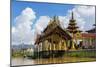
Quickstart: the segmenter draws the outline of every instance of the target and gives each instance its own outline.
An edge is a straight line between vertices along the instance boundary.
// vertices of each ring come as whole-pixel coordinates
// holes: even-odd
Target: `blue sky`
[[[22,42],[28,44],[33,43],[34,45],[35,40],[37,35],[42,33],[43,31],[47,26],[51,18],[56,15],[57,16],[59,17],[61,27],[63,28],[67,28],[68,26],[69,20],[71,16],[71,12],[73,11],[74,13],[74,17],[76,20],[77,26],[78,26],[80,30],[84,31],[89,30],[93,28],[93,24],[95,24],[95,6],[80,5],[66,4],[62,4],[46,3],[31,2],[27,2],[12,0],[11,7],[11,13],[12,17],[11,15],[12,31],[12,43],[14,44],[18,44],[23,43],[20,41],[24,41]]]
[[[14,18],[16,18],[19,14],[20,16],[21,11],[25,9],[26,7],[30,7],[30,8],[34,9],[34,10],[36,13],[37,18],[40,16],[46,16],[44,15],[49,16],[51,17],[55,15],[60,16],[65,16],[67,12],[67,10],[69,10],[75,7],[73,6],[75,5],[70,4],[64,5],[66,4],[55,4],[51,3],[53,4],[48,3],[44,3],[30,2],[25,2],[17,1],[13,0],[12,3],[12,22],[14,26]]]

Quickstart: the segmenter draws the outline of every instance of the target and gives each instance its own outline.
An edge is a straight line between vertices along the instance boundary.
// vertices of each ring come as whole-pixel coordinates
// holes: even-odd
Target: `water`
[[[13,58],[12,60],[12,64],[11,62],[12,66],[23,65],[30,65],[43,64],[50,64],[54,63],[52,64],[57,63],[66,63],[73,62],[77,62],[90,61],[95,61],[97,59],[95,58],[85,58],[71,57],[58,57],[60,58],[55,58],[41,59],[35,59],[21,58]]]
[[[34,60],[26,58],[12,58],[11,64],[13,65],[11,66],[22,65],[31,65],[35,63]]]

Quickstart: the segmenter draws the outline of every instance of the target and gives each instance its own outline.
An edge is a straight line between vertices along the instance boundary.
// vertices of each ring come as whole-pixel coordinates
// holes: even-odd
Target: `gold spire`
[[[57,16],[55,15],[53,18],[54,22],[55,21],[57,20]]]

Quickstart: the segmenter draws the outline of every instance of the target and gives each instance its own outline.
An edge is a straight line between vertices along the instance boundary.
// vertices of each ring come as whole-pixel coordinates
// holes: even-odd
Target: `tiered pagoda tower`
[[[72,37],[72,42],[73,40],[72,47],[70,48],[75,49],[75,43],[73,42],[77,39],[75,38],[76,36],[75,37],[76,33],[80,33],[82,31],[80,31],[78,26],[77,25],[75,18],[74,20],[74,15],[72,11],[71,19],[69,20],[69,24],[67,28],[67,31],[69,31]]]

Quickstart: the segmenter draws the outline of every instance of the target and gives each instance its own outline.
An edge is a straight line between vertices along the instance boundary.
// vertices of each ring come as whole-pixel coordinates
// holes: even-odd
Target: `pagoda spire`
[[[55,15],[53,18],[53,22],[55,25],[59,25],[60,27],[60,24],[59,17]]]
[[[78,27],[75,19],[74,18],[73,11],[71,14],[71,19],[69,20],[69,24],[67,28],[67,29],[70,33],[75,34],[78,30],[77,29]]]
[[[54,21],[58,21],[58,19],[59,21],[58,16],[55,15],[53,18]]]
[[[69,32],[72,36],[73,39],[71,40],[73,41],[72,44],[71,48],[74,50],[75,49],[75,45],[74,40],[76,41],[76,38],[74,37],[77,33],[78,31],[80,33],[82,31],[80,31],[78,26],[77,25],[75,18],[74,20],[74,15],[72,11],[71,15],[71,19],[70,17],[69,23],[67,28],[67,32],[68,30]]]
[[[53,18],[56,22],[56,14]]]
[[[75,23],[76,21],[74,18],[74,14],[72,10],[70,21],[69,19],[69,22]]]
[[[73,10],[72,13],[71,19],[74,19]]]

